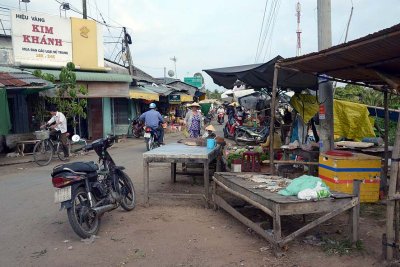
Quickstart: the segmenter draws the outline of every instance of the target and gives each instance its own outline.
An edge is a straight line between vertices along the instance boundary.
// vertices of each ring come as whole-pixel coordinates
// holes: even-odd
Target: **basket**
[[[36,139],[40,140],[44,140],[49,138],[49,133],[51,132],[44,130],[40,131],[35,131],[35,133]]]

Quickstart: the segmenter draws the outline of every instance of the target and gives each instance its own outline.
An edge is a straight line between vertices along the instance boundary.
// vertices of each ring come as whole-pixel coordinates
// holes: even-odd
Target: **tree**
[[[216,89],[215,88],[213,92],[207,89],[206,91],[206,95],[208,99],[214,99],[221,100],[221,93]]]
[[[58,78],[60,82],[57,86],[56,96],[48,99],[50,102],[56,105],[58,110],[64,113],[67,119],[72,119],[72,125],[74,129],[74,133],[76,134],[77,118],[78,117],[86,118],[86,114],[85,109],[87,105],[87,100],[83,98],[79,98],[80,95],[87,95],[88,91],[83,85],[77,86],[76,81],[75,66],[72,62],[68,62],[66,66],[62,68]],[[44,74],[39,70],[35,70],[34,75],[49,81],[54,82],[55,78],[52,74]]]

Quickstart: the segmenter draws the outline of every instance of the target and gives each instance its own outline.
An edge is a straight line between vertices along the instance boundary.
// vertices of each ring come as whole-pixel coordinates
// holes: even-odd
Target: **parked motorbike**
[[[269,134],[269,129],[268,127],[264,127],[260,130],[256,128],[245,127],[243,126],[238,126],[236,129],[234,138],[237,145],[242,145],[257,144],[266,142],[267,139]]]
[[[224,122],[224,113],[218,113],[218,115],[217,120],[220,125],[222,125]]]
[[[131,120],[131,133],[135,138],[139,138],[144,135],[144,122],[142,121],[137,117],[137,118]]]
[[[224,129],[223,127],[224,137],[226,138],[230,138],[234,139],[237,126],[239,125],[235,119],[230,119],[232,120],[227,119],[229,120],[226,123]]]
[[[158,135],[157,131],[149,127],[146,127],[144,135],[146,146],[147,151],[149,151],[156,148],[160,146],[160,144],[158,138],[159,138]]]
[[[124,210],[129,211],[134,210],[136,203],[136,196],[133,184],[129,176],[123,171],[124,167],[116,165],[107,149],[114,144],[115,137],[106,137],[108,138],[99,139],[90,144],[84,146],[74,151],[82,150],[87,151],[94,150],[99,157],[99,164],[92,162],[75,162],[56,166],[53,170],[51,175],[53,186],[57,189],[55,192],[55,203],[61,203],[61,208],[66,208],[69,222],[75,233],[82,238],[88,238],[99,231],[101,217],[104,213],[115,209],[121,206]],[[73,141],[78,142],[80,138],[74,135]]]

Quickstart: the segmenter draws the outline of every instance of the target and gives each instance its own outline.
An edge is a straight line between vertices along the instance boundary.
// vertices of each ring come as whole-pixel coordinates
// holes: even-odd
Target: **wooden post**
[[[172,162],[174,163],[171,163],[171,182],[174,183],[176,182],[176,167],[177,163],[176,162]]]
[[[205,162],[204,160],[204,192],[205,198],[206,204],[205,202],[205,207],[208,208],[210,196],[209,198],[209,162],[208,158]]]
[[[393,198],[397,191],[397,187],[399,184],[399,169],[400,147],[400,116],[397,125],[397,129],[395,142],[392,153],[392,159],[390,177],[390,182],[388,192],[387,210],[386,221],[386,234],[387,244],[393,244],[395,240],[394,239],[394,219],[395,203]],[[389,261],[393,259],[393,247],[387,247],[386,252],[386,259]]]
[[[274,143],[274,131],[275,115],[275,111],[276,107],[275,106],[277,90],[277,85],[278,73],[279,69],[275,63],[273,82],[272,93],[272,98],[270,108],[271,108],[270,129],[269,133],[270,143],[270,163],[271,173],[275,175],[274,158],[274,149],[273,145]]]
[[[149,163],[145,158],[143,161],[143,173],[144,191],[144,204],[147,208],[149,205]]]
[[[279,204],[275,204],[274,214],[273,219],[273,224],[274,238],[276,242],[279,242],[281,239],[281,221],[280,212],[280,208]]]
[[[353,195],[357,196],[358,200],[358,203],[352,208],[351,213],[351,222],[352,242],[354,243],[358,241],[359,239],[359,223],[360,203],[360,186],[362,181],[357,179],[353,181]]]
[[[385,116],[384,129],[385,133],[384,138],[384,144],[385,154],[383,172],[381,179],[380,189],[385,191],[386,193],[387,187],[387,183],[388,163],[388,156],[389,158],[388,151],[388,146],[389,126],[389,120],[388,99],[388,89],[386,86],[384,89],[384,108]]]

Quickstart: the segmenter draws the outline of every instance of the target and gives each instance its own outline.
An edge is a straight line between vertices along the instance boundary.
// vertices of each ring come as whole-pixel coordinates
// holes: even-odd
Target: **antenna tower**
[[[296,32],[297,36],[296,56],[300,56],[301,52],[301,32],[302,32],[300,28],[300,23],[301,9],[301,5],[299,0],[296,5],[296,9],[297,23],[297,28]]]

